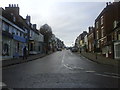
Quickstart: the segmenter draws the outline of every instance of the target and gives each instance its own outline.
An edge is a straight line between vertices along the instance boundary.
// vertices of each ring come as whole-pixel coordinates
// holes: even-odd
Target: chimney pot
[[[108,7],[108,2],[106,4]]]
[[[109,6],[111,3],[112,2],[109,2]]]

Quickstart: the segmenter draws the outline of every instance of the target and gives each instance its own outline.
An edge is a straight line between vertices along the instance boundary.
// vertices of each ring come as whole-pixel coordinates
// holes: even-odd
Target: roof
[[[29,30],[30,30],[30,29],[34,31],[38,34],[41,33],[36,29],[34,29],[31,27],[32,23],[30,26],[26,23],[26,19],[25,19],[20,15],[14,15],[13,13],[13,15],[10,13],[3,9],[2,10],[2,16],[4,17],[19,27],[24,30],[25,30],[25,28]],[[14,16],[16,19],[16,21],[14,23],[13,18]]]
[[[112,3],[111,3],[105,7],[95,20],[95,22],[99,19],[100,19],[103,14],[109,10],[111,10],[111,8],[113,8],[115,6],[120,4],[120,2],[114,2]]]

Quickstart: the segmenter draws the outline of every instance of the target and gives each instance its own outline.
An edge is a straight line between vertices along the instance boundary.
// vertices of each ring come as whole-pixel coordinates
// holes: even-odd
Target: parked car
[[[72,47],[74,48],[71,48],[72,53],[73,52],[77,52],[78,50],[79,49]]]
[[[57,48],[57,51],[62,51],[62,49],[61,48]]]

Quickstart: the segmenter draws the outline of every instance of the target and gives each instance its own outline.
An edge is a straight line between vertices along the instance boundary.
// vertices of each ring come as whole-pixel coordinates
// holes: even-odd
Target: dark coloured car
[[[77,52],[79,50],[76,48],[71,48],[72,53],[73,52]]]
[[[62,49],[61,48],[57,48],[57,51],[62,51]]]

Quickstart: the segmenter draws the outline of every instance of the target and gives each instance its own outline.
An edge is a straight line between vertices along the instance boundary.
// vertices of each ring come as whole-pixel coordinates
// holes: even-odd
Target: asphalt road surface
[[[87,59],[79,54],[73,53],[68,50],[64,50],[62,51],[58,51],[45,57],[32,61],[24,63],[11,66],[3,68],[2,73],[3,71],[3,79],[2,83],[8,87],[11,88],[118,88],[120,77],[120,76],[118,73],[118,68],[115,68],[111,66],[106,65],[98,64]]]

